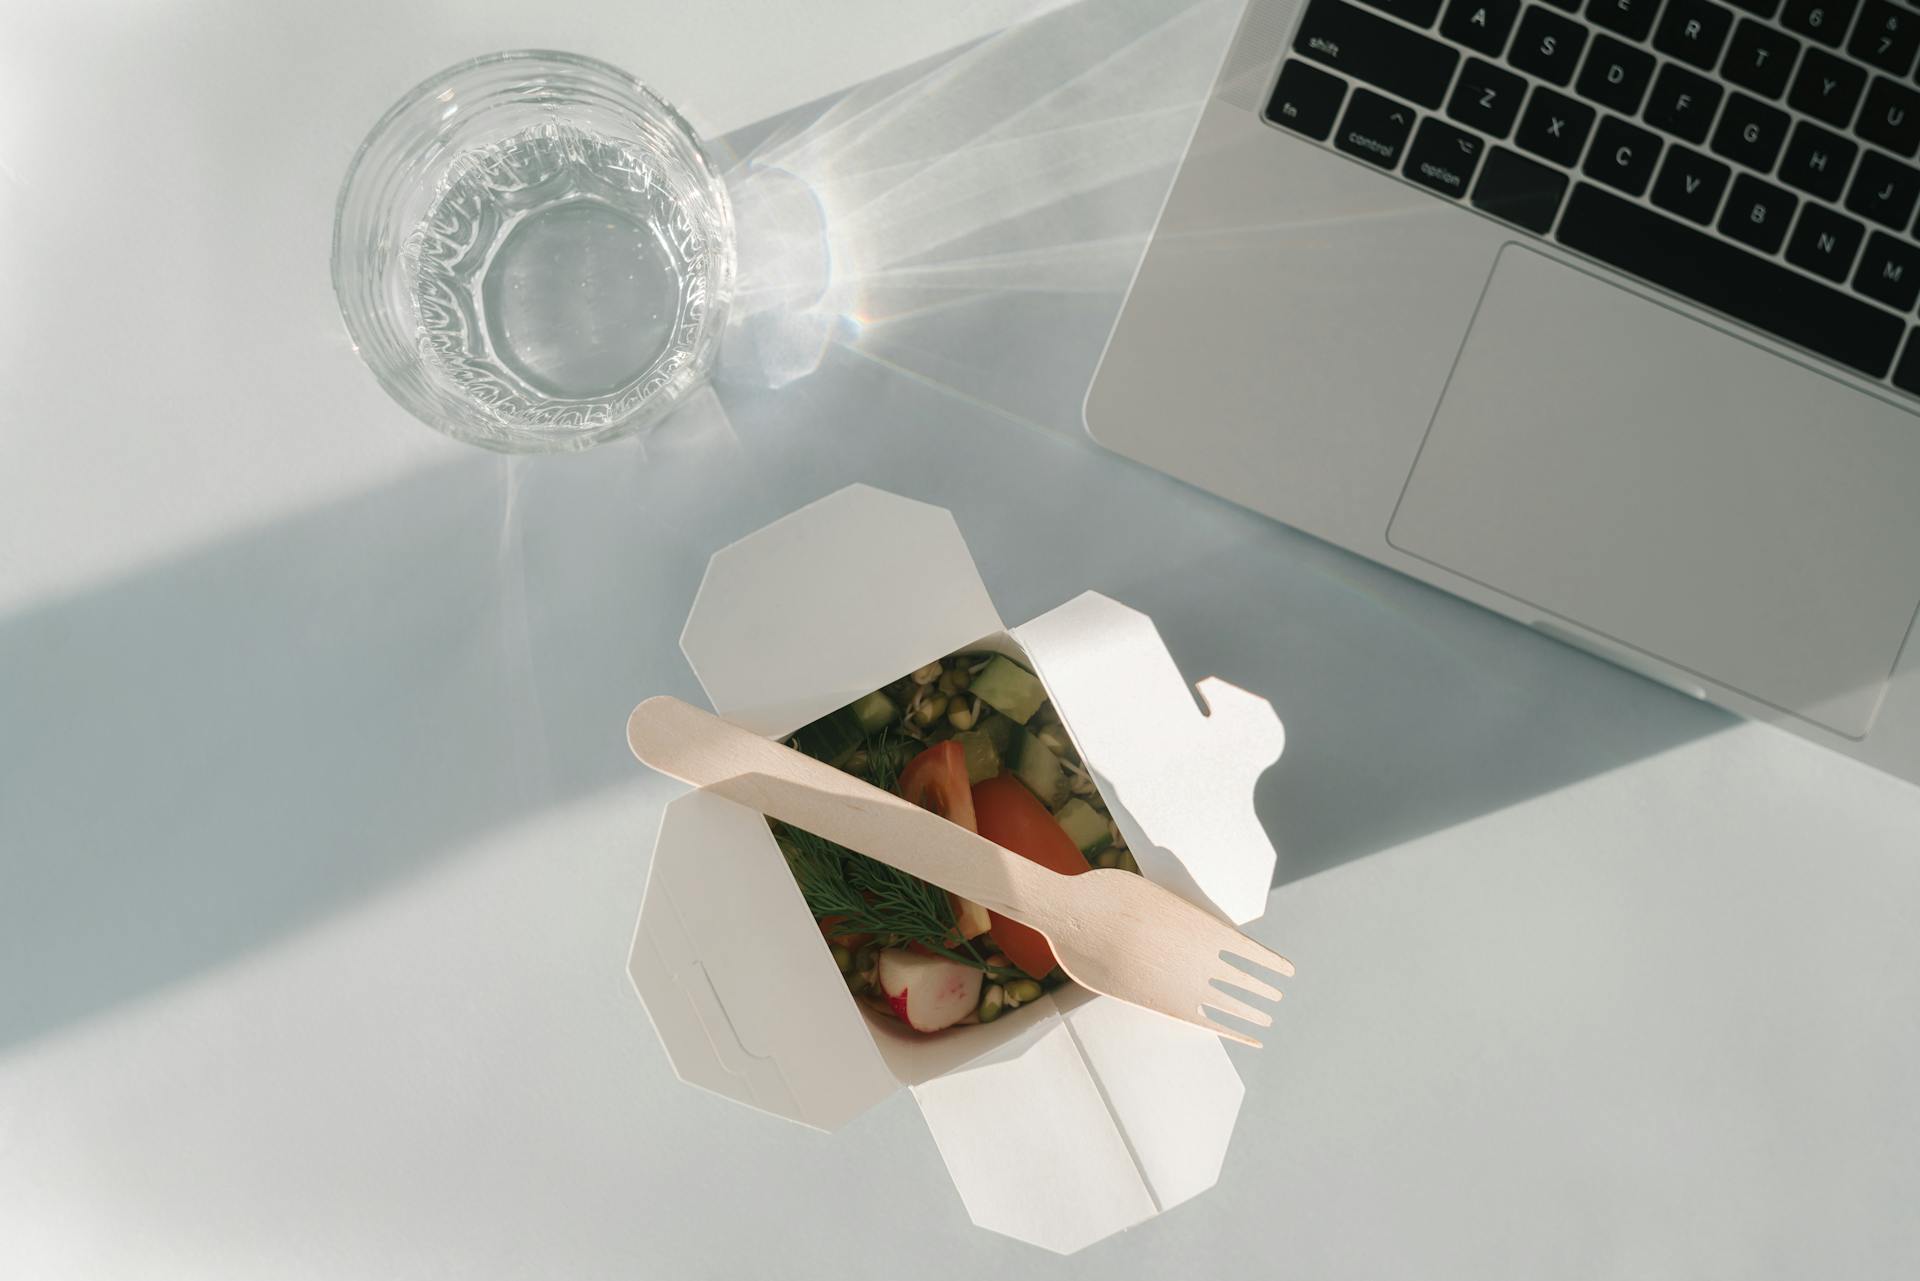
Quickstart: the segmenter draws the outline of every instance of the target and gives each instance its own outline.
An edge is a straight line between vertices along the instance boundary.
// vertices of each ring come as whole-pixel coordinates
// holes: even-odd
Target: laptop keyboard
[[[1265,115],[1273,122],[1837,363],[1920,396],[1920,336],[1911,331],[1920,291],[1920,244],[1913,229],[1920,198],[1920,82],[1913,79],[1920,46],[1920,12],[1886,0],[1471,0],[1309,0]]]

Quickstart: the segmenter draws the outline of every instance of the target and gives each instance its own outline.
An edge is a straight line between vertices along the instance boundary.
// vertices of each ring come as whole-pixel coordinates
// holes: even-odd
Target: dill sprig
[[[897,869],[798,828],[780,823],[776,829],[780,844],[812,914],[818,919],[837,918],[835,933],[875,935],[888,947],[914,943],[948,958],[997,976],[1016,972],[989,966],[970,940],[958,939],[958,952],[953,945],[957,937],[951,901],[945,891]]]

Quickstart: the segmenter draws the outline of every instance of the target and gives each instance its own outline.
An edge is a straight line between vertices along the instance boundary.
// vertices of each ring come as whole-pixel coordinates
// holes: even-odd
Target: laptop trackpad
[[[1387,536],[1394,547],[1851,738],[1867,733],[1920,600],[1920,417],[1526,248],[1509,245],[1496,266]]]

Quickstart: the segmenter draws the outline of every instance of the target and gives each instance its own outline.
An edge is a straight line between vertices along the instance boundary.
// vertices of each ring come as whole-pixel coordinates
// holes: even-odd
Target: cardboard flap
[[[832,1129],[899,1088],[880,1057],[857,1005],[851,999],[762,815],[723,799],[697,791],[671,801],[663,814],[629,962],[629,974],[679,1078],[692,1084],[819,1129]]]
[[[1120,1128],[1066,1023],[1049,1017],[1026,1036],[964,1066],[911,1087],[971,1220],[980,1226],[1065,1255],[1152,1216],[1158,1209]]]
[[[1003,627],[950,512],[863,485],[852,485],[809,505],[714,553],[681,638],[682,648],[718,714],[762,734],[783,735]],[[915,584],[935,584],[939,590],[916,591]]]
[[[1158,1209],[1165,1211],[1216,1184],[1246,1090],[1219,1036],[1111,998],[1093,998],[1068,1011],[1065,1020]]]
[[[912,1088],[971,1218],[980,1226],[1063,1253],[1072,1252],[1205,1191],[1217,1181],[1245,1089],[1217,1036],[1117,1001],[1070,989],[1060,994],[1059,1011],[1013,1042]]]
[[[1263,913],[1277,856],[1253,809],[1253,789],[1258,776],[1279,758],[1285,742],[1281,724],[1267,701],[1213,677],[1196,686],[1208,710],[1203,714],[1150,618],[1106,597],[1090,591],[1012,631],[1029,656],[1145,874],[1241,924]]]

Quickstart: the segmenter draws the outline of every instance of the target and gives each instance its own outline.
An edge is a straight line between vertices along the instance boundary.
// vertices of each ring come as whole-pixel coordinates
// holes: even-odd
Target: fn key
[[[1337,117],[1347,87],[1341,79],[1299,61],[1289,61],[1284,67],[1265,114],[1270,121],[1319,141],[1327,140]]]

